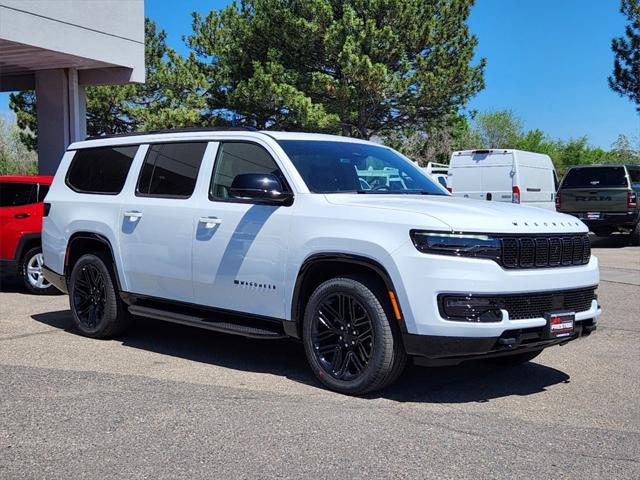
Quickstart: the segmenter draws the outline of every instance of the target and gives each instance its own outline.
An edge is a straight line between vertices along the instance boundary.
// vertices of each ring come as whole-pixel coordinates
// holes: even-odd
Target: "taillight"
[[[49,203],[44,203],[43,210],[43,217],[47,217],[49,214],[51,208],[51,204]]]
[[[629,191],[628,194],[628,208],[636,208],[637,206],[637,195],[635,191]]]
[[[518,186],[513,186],[512,189],[512,203],[520,204],[520,191]]]
[[[452,187],[446,187],[446,188],[450,194],[451,192],[452,194]]]
[[[556,192],[555,203],[556,210],[560,210],[561,206],[561,195],[559,191],[557,194]]]

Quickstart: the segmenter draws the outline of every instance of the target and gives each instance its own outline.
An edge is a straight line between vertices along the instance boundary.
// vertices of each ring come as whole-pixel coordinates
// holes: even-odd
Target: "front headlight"
[[[450,233],[430,232],[417,230],[413,230],[409,233],[416,248],[423,253],[450,255],[492,259],[490,260],[499,261],[501,256],[501,242],[499,238],[495,238],[488,235],[478,234]]]

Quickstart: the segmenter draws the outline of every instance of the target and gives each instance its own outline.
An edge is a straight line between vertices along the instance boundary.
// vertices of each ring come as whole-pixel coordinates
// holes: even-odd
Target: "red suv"
[[[40,294],[50,294],[58,292],[42,275],[43,256],[41,246],[41,235],[43,211],[43,202],[53,178],[49,176],[0,176],[0,274],[19,274],[29,292]]]

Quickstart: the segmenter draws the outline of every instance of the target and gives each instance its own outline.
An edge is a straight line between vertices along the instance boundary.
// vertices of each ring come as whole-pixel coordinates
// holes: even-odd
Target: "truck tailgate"
[[[604,188],[600,189],[561,189],[561,211],[566,212],[622,212],[628,209],[627,203],[628,199],[628,188]]]

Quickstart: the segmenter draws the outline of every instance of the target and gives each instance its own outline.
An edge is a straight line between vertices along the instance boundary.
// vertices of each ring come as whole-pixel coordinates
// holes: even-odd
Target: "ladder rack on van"
[[[440,163],[434,162],[428,162],[427,166],[426,166],[425,170],[427,174],[448,174],[449,168],[449,164]]]

